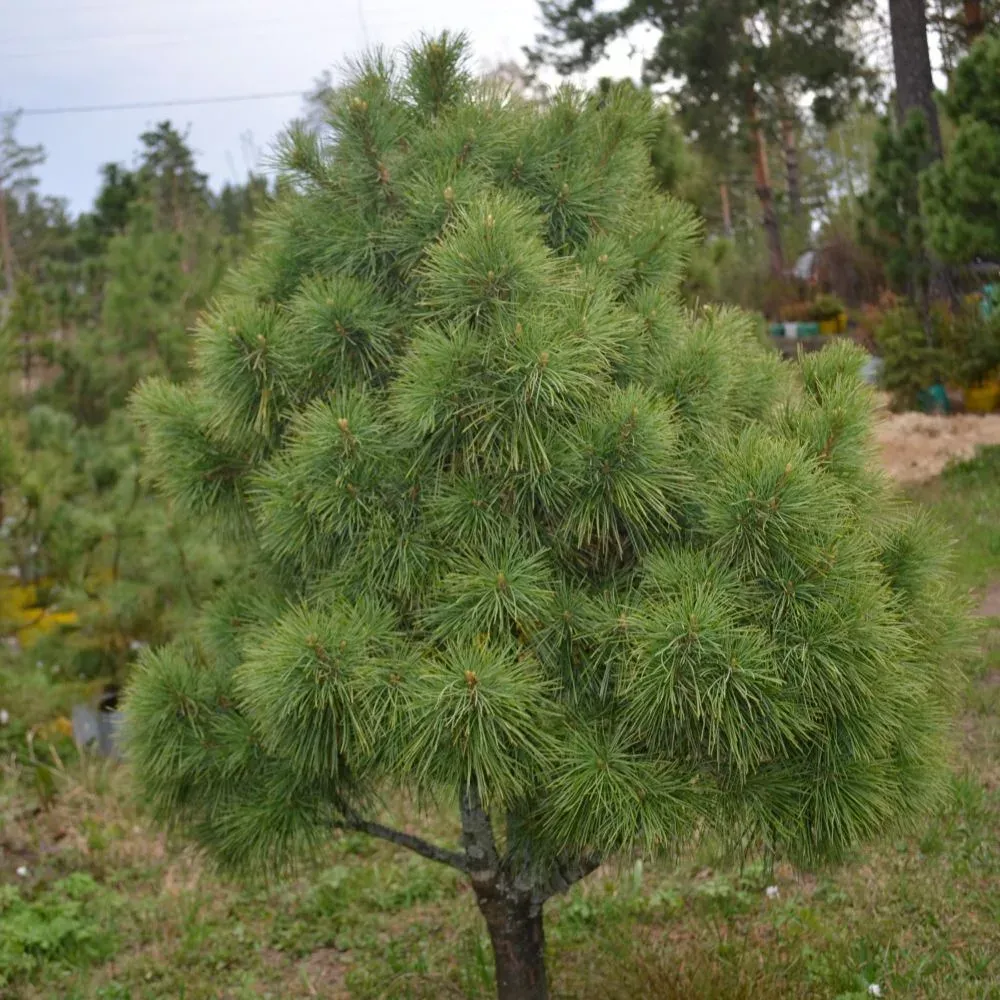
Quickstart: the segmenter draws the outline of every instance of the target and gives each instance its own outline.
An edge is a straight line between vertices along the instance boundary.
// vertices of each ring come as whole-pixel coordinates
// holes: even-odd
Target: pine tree
[[[647,95],[625,86],[594,98],[564,88],[542,109],[469,78],[463,40],[445,35],[408,50],[400,68],[382,53],[365,59],[331,105],[329,134],[294,129],[283,144],[283,167],[296,181],[268,216],[255,252],[200,323],[193,382],[146,381],[135,397],[154,479],[173,502],[237,537],[253,566],[204,612],[197,640],[147,652],[133,678],[126,705],[127,745],[140,790],[159,819],[186,832],[227,866],[250,872],[279,870],[346,829],[385,839],[466,873],[493,940],[499,997],[520,1000],[547,996],[542,915],[545,901],[615,858],[675,851],[690,837],[712,829],[739,853],[756,849],[804,863],[834,857],[914,816],[940,789],[960,621],[934,527],[896,498],[872,461],[872,398],[857,376],[862,356],[843,346],[808,356],[795,371],[756,344],[752,319],[731,308],[687,313],[675,295],[697,230],[688,209],[654,193],[647,140],[657,121]],[[410,795],[425,810],[456,809],[462,845],[446,847],[380,822],[380,795]]]
[[[0,275],[2,279],[5,298],[13,295],[17,267],[11,229],[10,211],[17,203],[17,197],[22,197],[38,183],[31,171],[46,158],[41,145],[25,146],[18,142],[15,134],[20,120],[20,112],[13,112],[0,116]],[[0,314],[0,321],[6,318],[5,308]],[[6,301],[1,301],[0,305],[7,306]]]
[[[539,0],[544,28],[532,60],[550,62],[563,72],[587,68],[603,58],[610,43],[640,27],[651,32],[656,40],[642,70],[648,82],[677,81],[680,86],[672,88],[687,129],[720,161],[732,159],[736,150],[749,155],[773,277],[784,274],[786,256],[772,182],[767,138],[780,130],[793,210],[798,200],[797,121],[795,106],[808,96],[816,120],[827,123],[841,114],[869,78],[853,28],[870,7],[869,0],[737,0],[711,4],[695,0],[632,0],[611,10],[593,0]]]
[[[926,252],[926,231],[920,201],[920,173],[927,161],[931,143],[925,116],[915,110],[900,127],[890,117],[884,118],[875,134],[875,159],[869,191],[863,196],[860,228],[863,241],[878,252],[883,261],[890,286],[926,311],[930,270]]]
[[[958,127],[945,160],[932,164],[922,179],[921,193],[926,214],[929,242],[943,260],[963,265],[978,256],[997,261],[1000,256],[1000,218],[997,211],[997,193],[1000,182],[1000,37],[991,33],[979,40],[956,69],[943,105]]]

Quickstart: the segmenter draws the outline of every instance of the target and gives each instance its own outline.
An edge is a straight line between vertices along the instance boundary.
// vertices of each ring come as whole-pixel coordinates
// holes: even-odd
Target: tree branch
[[[466,858],[462,853],[445,849],[416,836],[398,831],[384,825],[363,819],[357,816],[348,816],[338,824],[343,828],[365,833],[371,836],[406,848],[428,859],[451,867],[467,873],[469,869]]]
[[[550,874],[545,884],[536,889],[534,894],[536,902],[543,903],[553,896],[564,893],[577,882],[582,880],[598,868],[601,863],[601,858],[595,854],[590,854],[569,862],[557,864]]]

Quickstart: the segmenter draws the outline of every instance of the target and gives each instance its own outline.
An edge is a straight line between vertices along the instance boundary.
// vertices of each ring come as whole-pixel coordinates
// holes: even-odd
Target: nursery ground
[[[0,703],[12,718],[0,733],[4,766],[0,796],[0,997],[129,1000],[161,998],[490,998],[492,991],[491,953],[471,895],[453,873],[386,845],[350,835],[335,838],[320,870],[283,884],[246,887],[218,879],[196,858],[153,832],[128,800],[127,775],[111,764],[75,758],[56,721],[82,693],[32,662],[0,663]],[[981,653],[970,666],[958,720],[948,801],[913,834],[876,845],[839,869],[802,874],[781,868],[770,878],[757,868],[736,872],[717,865],[708,848],[677,863],[600,872],[549,907],[548,938],[554,997],[584,1000],[868,997],[874,984],[884,997],[1000,999],[1000,586],[1000,447],[915,489],[914,496],[937,509],[957,536],[957,571],[981,612]],[[36,763],[32,764],[25,738],[30,731]],[[455,832],[445,828],[431,832],[444,839]]]

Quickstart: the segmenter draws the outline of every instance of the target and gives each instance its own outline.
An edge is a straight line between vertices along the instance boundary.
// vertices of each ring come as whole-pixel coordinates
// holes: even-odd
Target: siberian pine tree
[[[914,816],[939,790],[960,621],[933,526],[895,497],[872,460],[872,399],[858,377],[861,356],[844,347],[806,356],[796,370],[759,346],[751,319],[733,308],[686,312],[676,294],[698,228],[687,208],[654,193],[647,142],[657,119],[646,95],[624,86],[595,98],[565,88],[541,109],[467,75],[463,40],[445,35],[407,51],[399,66],[380,53],[363,60],[331,105],[328,133],[292,129],[281,155],[294,184],[269,214],[252,259],[240,267],[198,329],[194,379],[180,387],[152,379],[136,393],[153,477],[172,502],[235,536],[253,566],[204,612],[197,639],[146,653],[133,678],[126,705],[127,744],[139,786],[158,818],[186,832],[224,863],[251,873],[280,869],[346,829],[382,838],[467,874],[493,943],[500,998],[546,997],[542,912],[546,900],[615,858],[675,851],[691,836],[713,830],[737,851],[765,850],[805,864],[837,856]],[[406,794],[425,810],[456,809],[461,844],[440,844],[382,824],[379,802]]]

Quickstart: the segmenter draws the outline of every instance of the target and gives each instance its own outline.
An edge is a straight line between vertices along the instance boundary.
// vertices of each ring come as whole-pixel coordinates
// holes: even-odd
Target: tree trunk
[[[802,212],[801,189],[796,130],[794,120],[789,116],[784,116],[782,122],[782,136],[790,210],[795,218],[799,218]]]
[[[32,345],[32,334],[26,329],[22,335],[22,391],[27,394],[32,392],[32,370],[33,366]]]
[[[0,313],[0,323],[6,319],[14,294],[14,267],[13,252],[11,244],[7,211],[7,195],[5,190],[0,186],[0,257],[2,257],[2,271],[5,283],[4,296]]]
[[[964,0],[964,8],[965,30],[967,44],[972,45],[985,29],[985,23],[981,0]]]
[[[476,786],[471,784],[460,790],[460,807],[465,855],[461,868],[468,874],[480,911],[485,919],[493,947],[498,1000],[547,1000],[548,994],[544,952],[543,906],[548,898],[565,891],[595,870],[601,861],[595,854],[555,861],[543,871],[529,863],[533,853],[530,842],[523,842],[513,853],[501,858],[494,835],[491,819],[483,807]],[[507,815],[508,844],[516,842],[516,817]]]
[[[925,0],[889,0],[889,7],[898,118],[902,124],[914,109],[922,111],[927,122],[932,147],[930,163],[944,155],[937,107],[934,100],[934,89],[928,40]],[[946,265],[928,248],[926,252],[930,271],[928,299],[954,301],[956,294],[952,277]],[[925,329],[930,340],[929,313],[925,310]]]
[[[498,1000],[547,1000],[548,995],[544,951],[544,936],[542,906],[533,901],[530,894],[490,893],[477,889],[477,902],[486,922],[493,948]]]
[[[724,182],[720,184],[720,195],[722,212],[723,232],[727,238],[732,236],[733,231],[731,210],[728,184]]]
[[[752,84],[748,92],[748,117],[751,133],[756,191],[761,205],[763,223],[768,243],[771,275],[780,278],[784,272],[784,264],[780,229],[776,212],[770,180],[765,136],[760,119],[755,90]]]
[[[919,109],[925,114],[936,157],[942,156],[942,142],[937,108],[933,98],[934,90],[928,41],[925,0],[888,0],[896,88],[896,104],[900,122],[904,122],[913,109]]]

